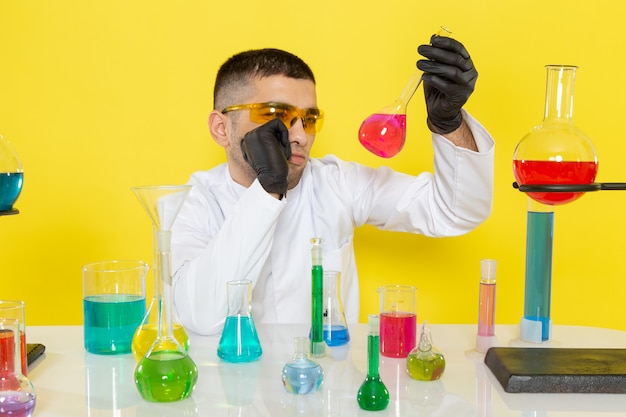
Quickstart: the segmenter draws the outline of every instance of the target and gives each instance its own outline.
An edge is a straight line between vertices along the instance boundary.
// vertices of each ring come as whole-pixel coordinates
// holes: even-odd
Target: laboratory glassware
[[[296,394],[308,394],[317,391],[323,383],[324,373],[322,367],[316,362],[309,358],[309,349],[310,343],[308,337],[296,337],[294,340],[294,353],[292,357],[284,366],[282,370],[282,379],[283,385],[288,392]]]
[[[254,321],[251,309],[251,302],[252,282],[249,280],[235,280],[227,282],[228,311],[220,339],[217,351],[217,355],[223,360],[229,362],[249,362],[254,361],[260,358],[262,354],[262,349]]]
[[[174,337],[173,330],[172,276],[171,255],[171,228],[186,196],[191,189],[190,185],[166,185],[162,186],[153,186],[131,187],[156,228],[156,245],[152,248],[155,252],[153,269],[153,273],[159,277],[157,290],[158,308],[158,331],[157,338],[135,368],[134,377],[135,384],[140,394],[145,400],[155,402],[167,402],[183,400],[191,394],[197,382],[198,372],[196,365],[187,352]]]
[[[315,237],[310,240],[312,245],[311,250],[312,261],[311,278],[311,289],[312,293],[311,306],[311,333],[310,338],[311,342],[310,352],[312,357],[321,357],[325,356],[325,344],[323,336],[323,310],[324,304],[323,299],[324,293],[323,286],[324,282],[323,259],[323,238]]]
[[[28,372],[27,361],[26,328],[25,330],[25,303],[20,300],[0,300],[0,319],[12,319],[18,321],[21,345],[20,353],[21,357],[21,366],[22,374],[26,377]]]
[[[416,345],[416,288],[412,286],[398,285],[386,285],[378,288],[377,290],[380,296],[380,353],[387,357],[406,358],[409,353]]]
[[[152,300],[148,307],[141,323],[137,328],[133,336],[132,343],[132,354],[136,361],[141,360],[145,355],[158,336],[159,320],[159,307],[158,309],[161,281],[161,277],[153,271],[153,285]],[[177,317],[176,312],[171,311],[173,335],[183,348],[187,351],[189,350],[189,338],[185,329]],[[152,228],[153,232],[153,247],[157,246],[157,229],[153,224]],[[153,265],[157,265],[158,259],[153,259]]]
[[[357,393],[357,401],[360,408],[369,411],[376,411],[385,409],[389,403],[390,397],[389,393],[379,374],[379,352],[380,338],[379,334],[380,328],[379,315],[369,315],[368,318],[367,369],[367,375],[365,380],[360,387]]]
[[[530,130],[518,143],[513,153],[513,172],[518,185],[544,184],[549,185],[590,184],[594,182],[598,169],[598,162],[594,145],[588,137],[575,126],[573,120],[574,86],[577,67],[570,65],[547,65],[546,91],[543,123]],[[582,192],[536,192],[528,192],[528,196],[543,204],[556,205],[564,204],[574,201],[582,196]]]
[[[82,266],[84,329],[84,346],[88,352],[96,354],[123,354],[131,352],[131,345],[134,332],[139,325],[145,313],[145,277],[149,268],[147,264],[138,260],[111,260],[92,263]]]
[[[543,123],[534,128],[520,140],[514,151],[513,158],[513,172],[518,186],[537,186],[536,190],[528,193],[525,287],[524,315],[521,321],[521,339],[528,342],[541,343],[549,341],[551,324],[550,315],[550,308],[554,222],[554,206],[573,202],[582,196],[584,192],[554,192],[544,191],[537,185],[556,186],[586,186],[594,182],[598,169],[598,162],[594,145],[586,135],[576,128],[573,122],[574,84],[577,67],[570,65],[547,65],[546,91]]]
[[[24,173],[22,163],[19,156],[10,142],[0,134],[0,215],[7,214],[16,214],[17,210],[13,206],[18,198],[22,190],[24,178]]]
[[[406,108],[409,102],[422,81],[422,72],[417,69],[413,74],[400,95],[395,101],[373,114],[367,117],[362,123],[359,129],[359,142],[368,150],[379,157],[388,158],[392,157],[400,152],[404,145],[406,137]],[[449,36],[452,32],[446,28],[441,26],[436,36]]]
[[[478,329],[476,339],[476,351],[483,353],[487,351],[489,347],[497,346],[498,343],[495,334],[495,320],[496,298],[496,275],[497,261],[493,259],[481,259],[480,264],[479,299],[478,320]]]
[[[418,344],[409,354],[406,361],[406,368],[408,373],[411,378],[422,381],[434,381],[440,379],[445,369],[445,359],[442,353],[433,345],[431,332],[426,322],[424,322],[420,334],[420,338]]]
[[[341,273],[338,271],[324,271],[324,277],[323,290],[324,294],[323,325],[323,338],[327,345],[331,347],[344,345],[349,342],[350,338],[342,303],[340,290],[341,284]]]
[[[0,321],[0,415],[7,416],[13,415],[18,416],[30,417],[35,409],[36,403],[36,393],[30,381],[21,371],[21,331],[18,319],[8,319],[2,318]]]
[[[540,203],[534,199],[528,198],[526,249],[525,272],[524,312],[521,322],[521,339],[528,342],[539,343],[550,341],[551,336],[551,291],[554,224],[554,206]]]

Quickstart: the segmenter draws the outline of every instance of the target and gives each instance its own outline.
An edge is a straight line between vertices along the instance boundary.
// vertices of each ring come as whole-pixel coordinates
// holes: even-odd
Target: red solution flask
[[[518,144],[513,154],[513,172],[518,185],[549,184],[568,185],[566,184],[589,184],[594,182],[598,169],[598,162],[594,146],[589,138],[575,127],[572,116],[573,112],[574,84],[577,67],[568,65],[546,65],[547,77],[544,119],[542,124],[533,128]],[[543,204],[558,205],[573,202],[582,196],[583,192],[528,192],[529,197]]]
[[[409,80],[398,99],[391,104],[385,107],[379,111],[367,117],[360,126],[358,135],[360,143],[368,150],[379,157],[390,158],[398,154],[402,149],[404,145],[406,137],[406,107],[421,83],[422,79],[422,75],[421,71],[416,71]],[[449,36],[452,32],[442,25],[436,36]]]

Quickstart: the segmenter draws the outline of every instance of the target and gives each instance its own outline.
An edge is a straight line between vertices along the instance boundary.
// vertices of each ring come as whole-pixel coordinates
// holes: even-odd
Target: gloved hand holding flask
[[[429,59],[417,61],[416,65],[423,73],[424,92],[428,116],[427,123],[430,130],[435,133],[444,134],[452,132],[462,125],[462,116],[461,109],[468,100],[474,89],[478,74],[468,52],[460,42],[448,37],[432,35],[430,45],[422,45],[418,47],[418,53]]]

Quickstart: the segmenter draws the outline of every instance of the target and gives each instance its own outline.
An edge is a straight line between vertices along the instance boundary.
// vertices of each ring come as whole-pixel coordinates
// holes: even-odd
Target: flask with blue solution
[[[286,391],[295,394],[308,394],[317,391],[323,383],[324,372],[320,365],[309,358],[309,348],[310,342],[307,337],[296,337],[294,340],[294,353],[292,357],[284,366],[282,372],[282,381]]]
[[[262,354],[262,349],[251,312],[251,300],[252,284],[250,280],[237,280],[227,282],[228,312],[223,329],[217,351],[218,356],[224,361],[236,363],[245,362],[251,362],[260,358]]]
[[[9,141],[0,135],[0,215],[9,214],[16,214],[17,210],[13,207],[21,192],[23,184],[23,169],[21,161],[17,153]]]
[[[340,296],[340,282],[341,274],[337,271],[328,271],[324,270],[324,281],[323,285],[324,297],[323,326],[323,339],[329,347],[340,346],[347,344],[350,338],[343,308]]]

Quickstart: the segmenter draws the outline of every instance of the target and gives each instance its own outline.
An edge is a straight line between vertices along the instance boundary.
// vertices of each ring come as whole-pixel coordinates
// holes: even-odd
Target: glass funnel
[[[36,393],[31,383],[26,376],[23,375],[21,369],[21,350],[20,325],[17,319],[0,319],[0,415],[5,416],[9,416],[13,415],[18,416],[30,417],[34,410],[36,403]]]
[[[135,384],[141,396],[148,401],[159,402],[177,401],[187,398],[195,387],[198,375],[197,367],[186,351],[176,339],[173,332],[172,278],[171,263],[171,227],[186,196],[191,188],[190,184],[182,186],[159,186],[133,187],[132,189],[151,219],[156,232],[156,236],[154,249],[156,262],[153,266],[153,273],[159,278],[154,281],[158,283],[156,290],[158,315],[157,338],[137,365],[134,374]]]
[[[21,192],[23,184],[23,169],[21,161],[17,153],[9,141],[0,134],[0,215],[9,214],[15,214],[17,211],[13,207]]]
[[[368,150],[379,157],[388,158],[392,157],[400,152],[404,145],[406,137],[406,108],[409,102],[422,81],[422,72],[418,70],[412,75],[401,94],[395,101],[373,114],[367,117],[362,123],[359,129],[359,142]],[[451,31],[442,26],[436,36],[449,36]]]
[[[598,169],[598,162],[594,146],[589,138],[575,127],[573,121],[574,85],[577,67],[569,65],[546,65],[547,74],[545,105],[543,124],[535,127],[523,137],[514,150],[513,161],[513,170],[516,181],[520,185],[542,184],[547,185],[589,184],[594,182]],[[529,192],[528,196],[540,203],[552,205],[566,204],[576,200],[582,196],[583,192]]]

